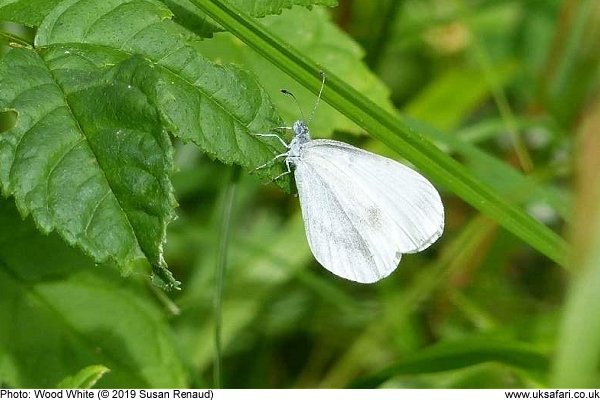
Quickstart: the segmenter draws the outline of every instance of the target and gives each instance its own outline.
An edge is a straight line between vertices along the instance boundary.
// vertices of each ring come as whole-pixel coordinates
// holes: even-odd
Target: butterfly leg
[[[285,162],[287,170],[287,171],[282,173],[274,178],[273,177],[273,181],[275,181],[280,178],[291,173],[290,159],[286,159]]]
[[[283,157],[287,157],[288,155],[287,151],[286,153],[283,153],[276,156],[272,159],[264,164],[261,165],[257,167],[252,171],[255,171],[261,169],[262,169],[271,165],[278,159]],[[286,163],[287,165],[287,162]]]
[[[289,146],[279,135],[275,134],[257,134],[254,136],[265,137],[273,137],[277,138],[280,142],[285,148],[289,148]]]

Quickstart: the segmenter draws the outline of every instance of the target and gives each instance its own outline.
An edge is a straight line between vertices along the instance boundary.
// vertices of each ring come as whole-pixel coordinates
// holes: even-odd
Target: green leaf
[[[32,27],[39,25],[47,14],[58,4],[63,0],[0,0],[0,20],[9,21]]]
[[[323,93],[324,100],[341,112],[365,130],[411,162],[434,182],[452,191],[474,207],[492,218],[518,237],[559,264],[565,265],[566,243],[562,238],[517,207],[509,204],[501,195],[479,180],[457,162],[442,152],[417,132],[413,131],[401,120],[378,106],[335,74],[328,73],[328,84]],[[319,70],[329,71],[325,68],[321,68],[297,50],[271,33],[240,11],[226,4],[213,0],[191,0],[204,12],[279,68],[286,72],[304,86],[317,93],[320,85]]]
[[[295,8],[280,15],[263,18],[258,22],[271,32],[286,39],[301,54],[305,55],[320,65],[329,66],[331,71],[362,92],[370,99],[385,109],[390,111],[394,108],[389,100],[389,92],[385,85],[370,71],[363,61],[364,52],[358,44],[352,40],[333,23],[329,14],[323,8],[316,8],[311,11],[301,8]],[[285,88],[293,92],[307,118],[316,100],[316,95],[300,85],[270,62],[230,33],[218,33],[214,38],[197,43],[195,47],[201,52],[213,59],[238,64],[250,69],[258,76],[262,84],[274,97],[273,101],[288,124],[301,117],[297,104],[291,98],[279,94],[280,89]],[[314,119],[311,123],[313,134],[317,137],[329,136],[334,129],[357,132],[362,131],[346,117],[327,104],[320,103]]]
[[[217,65],[202,57],[186,40],[189,36],[185,30],[169,20],[172,13],[159,2],[147,0],[114,0],[97,2],[93,0],[66,0],[53,10],[40,26],[36,40],[37,46],[65,43],[81,43],[106,47],[126,56],[142,55],[158,75],[156,89],[144,92],[160,111],[163,122],[173,134],[185,140],[191,140],[210,155],[227,164],[235,163],[251,170],[272,160],[275,155],[284,152],[277,141],[260,138],[254,135],[268,132],[281,125],[281,121],[269,99],[268,95],[258,84],[252,74],[234,67]],[[271,167],[258,170],[256,174],[266,179],[284,171],[282,163],[274,163]],[[289,191],[291,181],[287,177],[276,182],[283,188]],[[90,7],[90,1],[97,6]]]
[[[160,125],[159,117],[145,95],[125,82],[107,80],[105,72],[93,59],[102,52],[79,52],[73,48],[52,47],[39,53],[23,49],[14,49],[5,56],[0,64],[0,110],[13,110],[18,113],[16,126],[0,135],[0,181],[4,194],[13,196],[22,215],[31,214],[42,232],[58,231],[70,244],[77,245],[99,262],[114,260],[127,273],[148,263],[167,286],[176,286],[176,282],[167,270],[162,254],[167,225],[173,216],[174,201],[169,176],[172,166],[170,140]]]
[[[111,371],[108,368],[102,365],[92,365],[84,368],[72,376],[67,377],[60,382],[56,387],[60,389],[88,389],[93,388],[96,384],[106,373]]]
[[[97,385],[107,387],[180,387],[186,385],[183,368],[175,347],[174,341],[161,309],[147,297],[146,291],[131,282],[126,286],[117,272],[108,268],[97,269],[90,260],[76,249],[68,246],[55,234],[44,236],[39,234],[31,220],[22,221],[12,203],[2,198],[0,205],[0,275],[0,320],[7,322],[0,325],[0,380],[6,385],[13,387],[52,387],[66,376],[71,375],[90,365],[103,365],[112,370]]]
[[[467,367],[488,362],[495,362],[530,371],[534,375],[539,376],[548,371],[549,364],[548,359],[544,354],[532,349],[530,345],[512,342],[506,342],[487,338],[483,339],[476,339],[470,338],[465,340],[438,344],[410,356],[371,377],[365,378],[355,383],[354,387],[377,387],[387,380],[397,375],[434,373]]]

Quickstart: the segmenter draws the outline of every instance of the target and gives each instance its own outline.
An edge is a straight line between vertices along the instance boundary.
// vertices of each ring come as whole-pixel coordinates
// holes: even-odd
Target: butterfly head
[[[310,132],[308,126],[301,120],[296,120],[292,126],[294,134],[294,138],[297,142],[302,143],[303,143],[307,142],[311,140],[310,136]]]

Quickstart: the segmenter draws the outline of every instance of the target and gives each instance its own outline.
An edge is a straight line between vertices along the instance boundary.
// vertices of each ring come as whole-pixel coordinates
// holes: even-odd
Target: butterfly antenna
[[[302,120],[305,120],[305,117],[301,107],[295,95],[291,92],[285,89],[281,89],[281,92],[284,94],[291,96],[294,100],[300,112],[300,114],[302,118]]]
[[[326,77],[325,73],[321,70],[320,73],[322,80],[320,89],[314,106],[308,120],[307,119],[307,124],[310,124],[316,112],[317,107],[321,98],[322,93],[324,88]]]

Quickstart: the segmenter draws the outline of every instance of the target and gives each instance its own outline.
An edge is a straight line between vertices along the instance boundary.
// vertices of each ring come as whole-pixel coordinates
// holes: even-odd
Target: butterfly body
[[[306,143],[311,142],[310,131],[307,125],[301,120],[297,120],[292,127],[294,134],[293,138],[289,145],[286,159],[290,164],[294,165],[301,156],[301,149]]]

